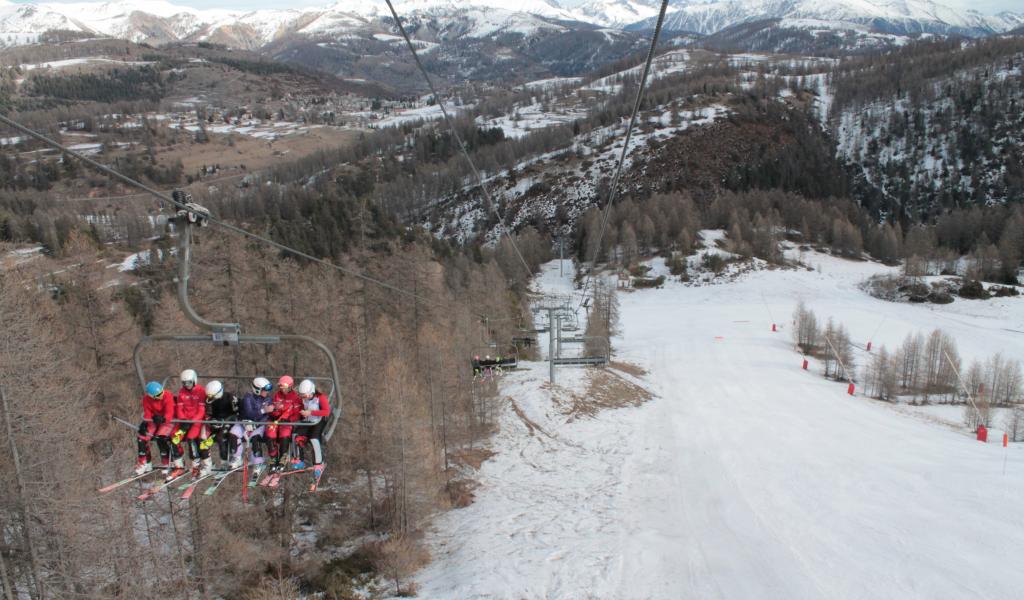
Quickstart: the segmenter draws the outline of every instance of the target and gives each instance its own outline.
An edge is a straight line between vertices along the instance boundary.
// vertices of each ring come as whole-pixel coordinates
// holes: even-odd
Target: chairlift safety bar
[[[273,421],[230,420],[198,420],[172,419],[164,422],[176,424],[195,424],[218,425],[233,425],[237,424],[259,426],[275,425],[280,426],[306,426],[315,425],[317,422],[305,421],[295,422]],[[142,422],[155,422],[151,419],[143,419]]]

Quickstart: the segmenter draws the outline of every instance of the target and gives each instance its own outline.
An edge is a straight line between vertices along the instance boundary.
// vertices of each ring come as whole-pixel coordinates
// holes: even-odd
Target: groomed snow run
[[[1024,352],[1021,335],[1024,299],[1013,305],[958,302],[933,309],[875,301],[856,286],[880,266],[805,255],[820,271],[759,271],[731,283],[693,287],[670,281],[664,288],[620,294],[622,334],[615,340],[616,359],[648,369],[642,381],[657,397],[639,406],[607,410],[589,418],[567,418],[557,398],[583,390],[591,371],[562,367],[555,391],[546,385],[547,364],[534,363],[503,378],[500,429],[492,443],[495,454],[476,475],[481,484],[472,505],[443,514],[428,537],[434,561],[417,576],[418,598],[497,599],[981,599],[1017,598],[1024,586],[1019,550],[1024,546],[1024,448],[978,443],[966,432],[874,400],[846,395],[846,386],[801,369],[788,332],[771,333],[770,322],[788,323],[798,298],[823,317],[833,315],[856,333],[888,316],[882,336],[897,341],[909,332],[950,324],[965,356],[983,358],[999,350],[1018,360]],[[548,264],[539,280],[544,287],[558,279],[558,263]]]

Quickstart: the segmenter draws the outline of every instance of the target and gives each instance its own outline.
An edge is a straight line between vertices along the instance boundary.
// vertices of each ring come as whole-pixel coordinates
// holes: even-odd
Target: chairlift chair
[[[485,347],[474,349],[473,357],[470,362],[472,367],[474,376],[493,373],[496,370],[500,372],[506,369],[514,369],[518,367],[518,349],[514,347],[510,348],[508,352],[504,352],[497,356],[491,357],[491,350],[498,345],[493,343]]]
[[[579,323],[577,311],[573,310],[573,311],[565,313],[565,322],[560,326],[563,331],[579,331]]]
[[[177,294],[179,306],[186,317],[205,332],[198,334],[162,334],[145,336],[136,344],[133,354],[134,364],[140,387],[144,388],[148,380],[162,380],[164,384],[177,378],[177,374],[153,377],[147,375],[143,365],[142,352],[144,348],[160,343],[175,344],[193,348],[197,345],[220,347],[256,346],[264,347],[282,344],[303,345],[317,349],[326,359],[330,373],[298,375],[294,379],[311,379],[316,385],[318,390],[327,396],[331,406],[331,413],[323,434],[324,440],[330,440],[341,414],[340,376],[335,356],[325,344],[309,336],[294,334],[243,334],[239,323],[219,323],[208,321],[196,313],[188,298],[188,281],[190,274],[192,235],[193,228],[206,226],[209,213],[205,208],[190,202],[182,202],[186,208],[178,211],[175,221],[178,231],[178,263]],[[257,376],[270,376],[266,373],[212,375],[199,371],[204,380],[216,379],[238,383],[237,391],[243,392],[248,388],[247,383]],[[192,198],[175,190],[175,199],[180,201]],[[215,421],[205,421],[212,424],[220,424]]]
[[[512,337],[512,342],[517,351],[521,347],[529,348],[530,347],[537,343],[536,335],[521,335]],[[526,333],[535,333],[537,330],[532,330]]]
[[[608,364],[610,360],[610,346],[607,339],[599,336],[578,336],[571,341],[585,344],[592,341],[597,342],[598,347],[596,352],[589,352],[585,346],[578,348],[573,356],[557,356],[551,358],[555,365],[570,366],[568,365],[583,366],[603,366]]]

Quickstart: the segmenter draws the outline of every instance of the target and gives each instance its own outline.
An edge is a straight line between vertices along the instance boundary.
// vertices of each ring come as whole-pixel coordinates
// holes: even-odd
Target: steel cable
[[[634,127],[637,120],[645,89],[646,81],[648,77],[667,10],[668,0],[663,0],[661,6],[658,18],[640,80],[629,124],[627,128],[624,145],[612,180],[602,219],[601,226],[590,262],[590,271],[581,291],[585,300],[587,289],[593,278],[597,259],[600,253],[601,245],[611,212],[611,208],[618,190],[618,185]],[[584,304],[582,299],[580,307]]]
[[[210,215],[208,221],[236,234],[271,246],[285,252],[337,270],[341,272],[415,299],[438,306],[448,308],[448,304],[436,301],[388,283],[379,279],[345,267],[251,232]],[[44,135],[26,127],[4,115],[0,114],[0,122],[16,130],[55,148],[105,174],[148,193],[160,200],[180,210],[191,210],[185,204],[162,192],[79,153]]]
[[[462,153],[470,167],[479,186],[483,192],[486,200],[497,218],[500,229],[500,233],[504,233],[527,273],[528,278],[533,274],[504,221],[504,217],[498,209],[487,185],[469,154],[461,137],[457,132],[448,114],[443,101],[437,92],[432,80],[422,63],[393,5],[391,0],[385,0],[391,12],[397,26],[414,58],[415,63],[427,82],[428,87],[435,100],[440,108],[443,118],[451,133],[456,140]]]

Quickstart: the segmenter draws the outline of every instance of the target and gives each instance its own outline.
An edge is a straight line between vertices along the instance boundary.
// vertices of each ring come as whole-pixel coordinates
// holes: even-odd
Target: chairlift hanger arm
[[[211,332],[223,334],[226,340],[232,341],[237,338],[240,333],[241,328],[238,323],[218,323],[207,320],[200,316],[192,306],[188,297],[188,280],[190,276],[192,227],[205,223],[205,218],[198,216],[194,210],[184,209],[179,212],[177,221],[180,226],[178,241],[178,302],[182,311],[189,320],[201,328]],[[198,205],[185,204],[191,208]]]
[[[289,341],[309,343],[317,347],[328,359],[331,369],[334,382],[339,384],[340,380],[336,362],[333,355],[327,347],[316,339],[307,336],[294,334],[270,335],[243,335],[238,336],[238,344],[256,344],[271,345]],[[159,334],[144,337],[137,343],[133,352],[133,359],[141,387],[145,386],[145,378],[141,360],[141,352],[144,346],[157,342],[215,343],[215,337],[211,335],[192,335]]]

